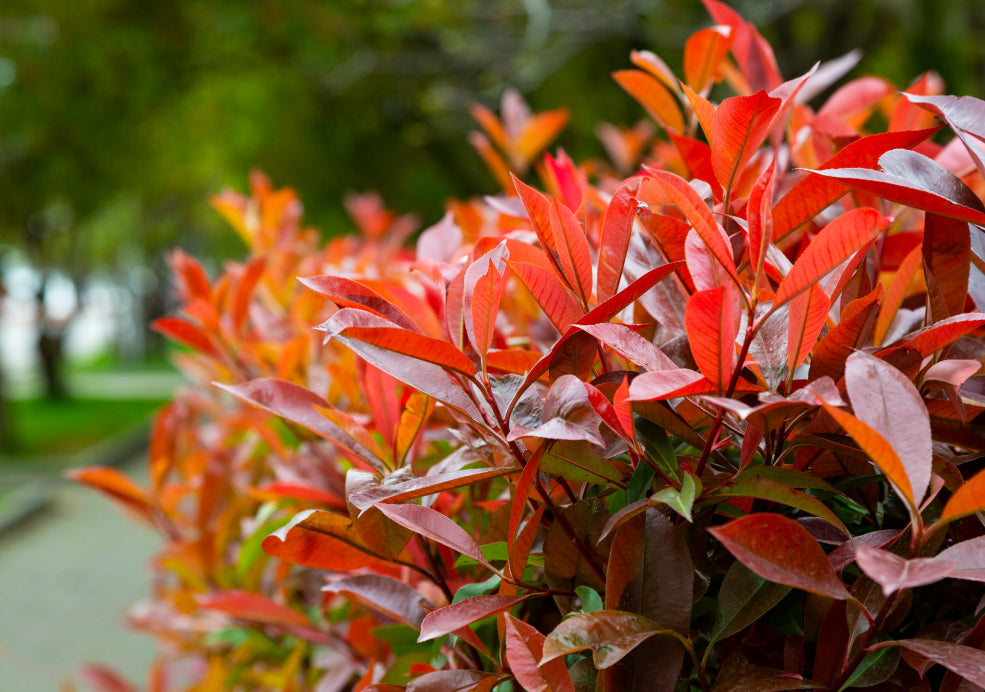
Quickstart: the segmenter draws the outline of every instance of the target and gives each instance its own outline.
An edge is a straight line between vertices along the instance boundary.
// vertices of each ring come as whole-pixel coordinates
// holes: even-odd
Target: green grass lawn
[[[14,446],[6,453],[21,457],[58,456],[72,454],[136,425],[149,417],[164,405],[165,400],[116,400],[72,398],[59,401],[49,401],[42,399],[16,400],[5,402],[8,406]]]

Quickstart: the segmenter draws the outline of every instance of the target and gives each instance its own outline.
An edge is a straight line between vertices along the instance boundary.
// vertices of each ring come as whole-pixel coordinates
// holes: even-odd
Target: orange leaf
[[[549,218],[555,241],[554,249],[558,254],[564,274],[569,284],[579,297],[583,306],[587,307],[592,295],[592,263],[589,245],[585,230],[573,212],[566,206],[552,199]]]
[[[787,364],[789,371],[793,372],[800,363],[804,361],[813,348],[825,324],[830,305],[828,297],[817,284],[812,284],[809,290],[799,294],[792,300],[789,311],[790,315],[787,340],[788,356]]]
[[[413,447],[425,426],[434,408],[434,401],[426,395],[419,392],[412,392],[400,416],[400,420],[394,440],[394,458],[398,467],[403,465],[408,454]]]
[[[945,506],[939,521],[943,524],[974,513],[985,510],[985,471],[981,471],[962,484],[954,493]]]
[[[893,278],[882,302],[876,321],[873,336],[873,343],[877,346],[882,345],[896,315],[908,293],[911,286],[916,279],[921,267],[922,256],[921,252],[922,248],[917,245],[903,260]]]
[[[196,325],[181,318],[173,316],[166,316],[154,320],[151,325],[154,330],[171,339],[207,355],[218,356],[218,351],[208,333]]]
[[[802,291],[814,284],[842,262],[863,248],[889,226],[889,220],[872,208],[861,208],[847,212],[824,227],[814,240],[797,260],[778,288],[774,301],[774,308],[790,300]]]
[[[678,102],[673,95],[659,80],[647,73],[639,70],[623,70],[612,73],[613,78],[620,86],[643,106],[654,120],[664,128],[679,133],[684,132],[684,122]]]
[[[687,303],[685,315],[685,323],[692,354],[703,375],[721,390],[725,389],[731,379],[735,364],[735,342],[739,327],[738,295],[732,283],[695,293]]]
[[[295,516],[291,522],[265,538],[262,543],[262,548],[267,554],[291,563],[307,567],[344,572],[364,567],[385,565],[389,556],[379,555],[364,541],[347,516],[318,510],[308,510]]]
[[[685,80],[691,88],[698,92],[702,92],[710,80],[716,75],[732,44],[734,33],[729,26],[713,26],[698,31],[691,35],[685,44],[684,55],[684,68]]]
[[[578,305],[569,290],[554,273],[532,264],[526,262],[507,260],[507,264],[541,307],[548,319],[561,334],[576,320],[583,316],[584,312]]]
[[[528,121],[520,136],[514,144],[516,151],[526,162],[530,162],[556,138],[568,123],[569,114],[566,108],[534,114]]]
[[[711,145],[712,149],[712,162],[717,179],[726,190],[730,190],[749,160],[765,139],[772,127],[774,117],[780,109],[781,99],[770,97],[764,90],[753,95],[727,98],[717,107],[712,123]]]
[[[114,468],[97,466],[67,470],[66,475],[74,481],[87,485],[101,492],[129,514],[137,517],[145,521],[149,524],[154,525],[151,502],[146,492],[129,478]]]
[[[909,478],[899,456],[887,440],[874,429],[854,416],[822,401],[821,405],[867,454],[871,460],[884,474],[907,503],[913,512],[917,510]]]
[[[237,331],[241,328],[247,314],[249,305],[258,281],[261,277],[265,267],[265,258],[261,256],[253,259],[246,267],[236,283],[233,301],[232,312],[233,324]]]

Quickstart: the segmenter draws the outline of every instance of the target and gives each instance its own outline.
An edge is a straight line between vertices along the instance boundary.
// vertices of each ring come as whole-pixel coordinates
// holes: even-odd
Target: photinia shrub
[[[182,308],[156,328],[188,348],[180,363],[191,382],[157,418],[150,447],[150,486],[142,489],[114,470],[91,468],[74,473],[162,534],[149,603],[136,607],[131,620],[162,643],[149,689],[374,691],[790,690],[799,689],[965,690],[985,688],[985,474],[982,470],[985,342],[985,101],[943,95],[939,77],[926,74],[903,91],[875,76],[851,80],[818,101],[852,66],[840,59],[785,82],[762,35],[725,4],[704,0],[715,24],[687,39],[680,82],[656,55],[640,51],[614,79],[643,106],[664,136],[645,143],[647,127],[602,129],[613,164],[542,153],[566,122],[566,111],[532,114],[518,94],[506,95],[500,117],[477,105],[474,144],[504,189],[500,196],[457,202],[408,249],[413,220],[388,212],[375,196],[352,197],[348,206],[362,235],[323,243],[301,225],[298,199],[254,174],[251,198],[227,192],[214,202],[248,243],[252,256],[212,281],[195,260],[178,251],[171,258]],[[125,685],[104,668],[92,667],[86,679],[103,690]]]

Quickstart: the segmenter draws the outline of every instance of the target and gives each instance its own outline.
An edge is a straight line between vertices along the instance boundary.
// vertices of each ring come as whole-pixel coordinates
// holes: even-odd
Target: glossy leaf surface
[[[851,598],[843,583],[838,579],[826,555],[814,538],[796,521],[774,514],[752,514],[735,520],[723,526],[709,530],[744,565],[759,576],[773,582],[801,589],[840,600]]]

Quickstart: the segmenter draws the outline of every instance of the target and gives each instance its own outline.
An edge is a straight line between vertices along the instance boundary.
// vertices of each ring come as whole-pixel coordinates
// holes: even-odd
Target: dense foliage
[[[506,95],[499,117],[478,106],[473,111],[484,131],[471,140],[504,188],[502,196],[450,203],[448,214],[405,249],[412,225],[369,196],[348,199],[360,235],[323,243],[301,224],[297,198],[254,174],[251,198],[226,192],[215,204],[250,245],[252,256],[211,281],[196,261],[178,251],[172,257],[182,309],[156,327],[191,350],[180,359],[192,382],[157,419],[150,450],[150,487],[141,489],[116,471],[94,468],[75,473],[162,534],[151,599],[132,618],[163,644],[150,689],[229,690],[755,690],[816,689],[954,690],[985,686],[985,532],[978,514],[985,509],[982,367],[985,308],[984,101],[946,96],[935,74],[921,76],[903,94],[881,77],[856,78],[811,107],[851,66],[833,62],[785,82],[765,39],[726,5],[705,0],[714,24],[687,40],[680,83],[655,54],[639,52],[614,79],[644,106],[666,137],[648,145],[637,131],[608,131],[613,164],[542,153],[563,125],[563,112],[533,114],[515,93]],[[123,685],[103,668],[85,674],[97,686]]]

